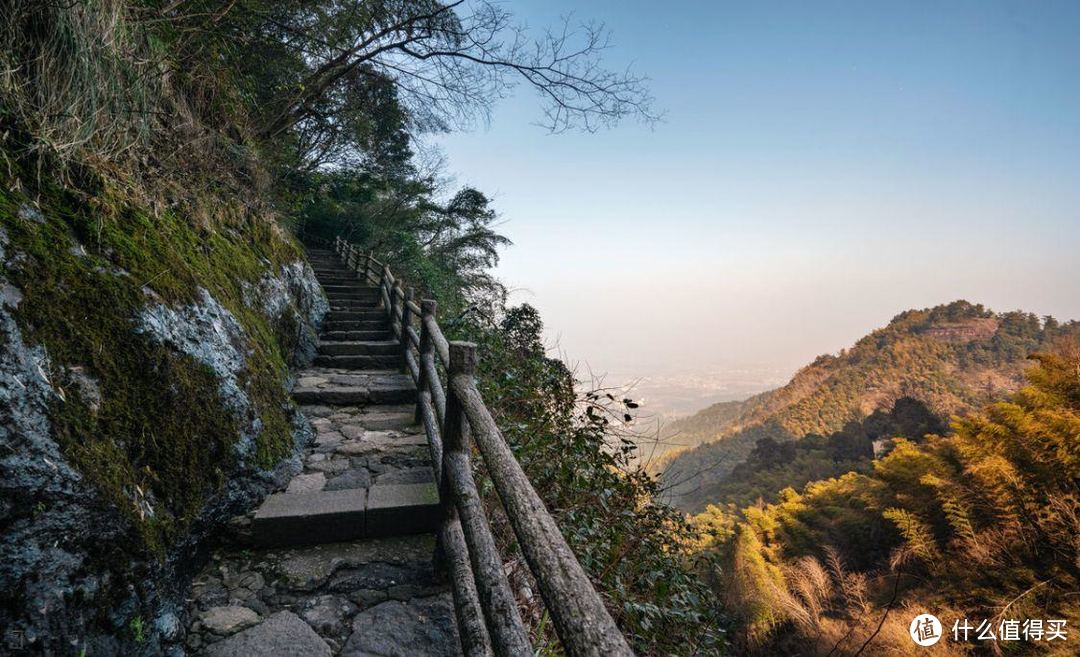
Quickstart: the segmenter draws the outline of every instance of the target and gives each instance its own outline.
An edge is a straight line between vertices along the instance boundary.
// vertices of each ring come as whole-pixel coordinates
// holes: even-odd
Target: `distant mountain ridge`
[[[1080,321],[1060,322],[1020,311],[996,313],[980,305],[961,300],[932,308],[905,311],[837,355],[822,355],[796,373],[787,385],[740,402],[721,402],[665,427],[664,440],[687,446],[682,451],[665,454],[654,467],[662,472],[672,504],[689,511],[699,511],[707,503],[718,502],[719,485],[736,465],[747,459],[759,439],[766,438],[782,442],[813,434],[826,435],[841,431],[847,423],[863,419],[878,410],[886,410],[905,396],[917,400],[942,419],[979,407],[1020,387],[1029,354],[1043,349],[1064,336],[1080,335]]]

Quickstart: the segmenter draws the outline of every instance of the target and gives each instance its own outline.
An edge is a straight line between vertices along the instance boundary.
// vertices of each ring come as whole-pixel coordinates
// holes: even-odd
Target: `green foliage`
[[[501,303],[504,291],[488,271],[498,263],[498,249],[509,245],[510,241],[495,231],[497,216],[483,192],[464,187],[445,201],[438,200],[439,190],[431,180],[418,178],[410,172],[403,176],[385,170],[375,173],[341,169],[335,172],[313,174],[305,178],[298,188],[303,210],[298,228],[303,239],[329,241],[340,235],[359,245],[364,251],[372,251],[379,260],[392,263],[395,272],[426,296],[439,299],[446,313],[460,313],[469,303],[478,303],[493,313]]]
[[[855,567],[860,577],[892,572],[904,606],[919,609],[955,609],[957,616],[980,617],[985,611],[1015,604],[1013,617],[1022,617],[1025,609],[1038,617],[1075,618],[1080,611],[1071,593],[1080,582],[1077,507],[1080,498],[1080,350],[1066,341],[1058,353],[1033,356],[1039,364],[1028,372],[1029,383],[1005,401],[990,404],[981,412],[954,421],[955,436],[929,438],[920,442],[898,439],[889,455],[874,462],[870,474],[852,473],[781,494],[778,503],[744,509],[745,523],[733,532],[728,528],[735,513],[712,507],[694,523],[705,532],[720,527],[709,547],[722,556],[747,547],[746,530],[761,539],[756,554],[767,562],[783,569],[804,559],[841,561]],[[832,610],[832,623],[819,622],[816,639],[810,629],[799,628],[798,580],[789,578],[780,587],[794,598],[778,594],[775,582],[763,579],[759,563],[753,589],[745,593],[747,568],[757,562],[745,554],[740,557],[743,570],[716,577],[719,590],[740,600],[770,600],[768,608],[743,619],[743,633],[766,632],[779,622],[802,633],[809,644],[797,652],[811,655],[823,628],[832,627],[837,636],[854,631],[856,615],[849,606]],[[870,604],[887,605],[891,589],[866,590]],[[769,640],[782,642],[779,633]]]
[[[455,337],[477,341],[481,353],[479,378],[482,392],[512,450],[561,528],[566,539],[604,597],[625,634],[639,655],[678,655],[717,654],[724,644],[722,621],[707,588],[683,550],[696,536],[680,514],[654,500],[658,490],[655,480],[634,463],[635,443],[626,431],[625,416],[634,403],[604,391],[576,392],[576,381],[562,362],[546,357],[541,340],[542,323],[535,309],[527,305],[507,309],[495,322],[472,314],[454,325]],[[512,535],[504,529],[501,534],[504,545],[512,550]],[[495,494],[487,487],[489,502]]]
[[[146,639],[144,622],[142,616],[135,616],[130,621],[128,627],[131,633],[132,639],[135,643],[143,643]]]
[[[801,488],[811,481],[836,477],[850,471],[869,472],[873,455],[873,443],[879,440],[884,444],[894,436],[919,436],[946,432],[947,426],[916,399],[904,397],[897,400],[889,411],[877,410],[861,421],[849,422],[842,430],[826,436],[810,434],[797,441],[779,442],[767,436],[760,439],[745,461],[736,466],[728,477],[710,489],[711,498],[722,504],[733,504],[740,508],[760,501],[775,502],[780,491],[787,487]]]

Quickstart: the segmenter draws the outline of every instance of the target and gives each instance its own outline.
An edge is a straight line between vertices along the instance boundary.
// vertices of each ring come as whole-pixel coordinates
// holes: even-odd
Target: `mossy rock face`
[[[172,212],[154,215],[106,196],[84,199],[56,191],[42,193],[34,204],[20,194],[0,193],[0,282],[8,298],[0,307],[9,327],[0,338],[37,349],[35,372],[9,372],[15,381],[39,376],[50,391],[42,413],[49,428],[43,444],[53,440],[65,467],[92,493],[85,502],[110,538],[108,546],[59,545],[77,555],[82,575],[108,573],[109,587],[122,598],[135,571],[163,565],[179,544],[190,544],[193,523],[205,529],[207,509],[240,489],[249,495],[268,484],[265,474],[295,449],[294,411],[286,390],[289,364],[319,305],[296,299],[296,290],[266,281],[304,273],[295,263],[303,257],[294,242],[266,218],[225,210],[214,228],[198,228]],[[50,511],[48,495],[34,504],[32,492],[5,506],[0,522],[27,531],[50,524],[34,515]],[[251,291],[267,287],[279,297],[267,304]],[[4,606],[26,603],[15,590]],[[22,575],[36,578],[32,568]]]

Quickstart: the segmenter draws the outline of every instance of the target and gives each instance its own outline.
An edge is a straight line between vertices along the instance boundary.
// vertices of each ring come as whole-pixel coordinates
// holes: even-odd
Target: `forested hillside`
[[[702,534],[704,552],[721,558],[712,582],[739,626],[734,634],[740,650],[753,655],[911,654],[908,625],[917,614],[932,610],[950,636],[925,652],[932,655],[1005,654],[1073,655],[1076,623],[1080,621],[1078,552],[1080,483],[1080,342],[1059,342],[1035,359],[1022,390],[955,421],[948,437],[909,435],[868,468],[781,491],[777,503],[749,505],[740,513],[713,505],[694,519]],[[976,638],[979,626],[989,627],[997,642]],[[1058,624],[1057,637],[1040,630]],[[958,641],[950,634],[958,622]]]
[[[707,503],[724,502],[720,486],[736,466],[748,458],[761,439],[782,443],[813,434],[823,436],[843,431],[850,422],[859,422],[876,411],[888,411],[901,398],[915,399],[941,420],[969,411],[1019,388],[1026,357],[1064,336],[1080,334],[1078,322],[1061,323],[1022,312],[997,313],[964,300],[928,309],[907,311],[837,355],[823,355],[797,373],[787,385],[740,402],[723,402],[672,424],[664,430],[669,441],[690,447],[659,461],[670,501],[680,508],[699,512]]]

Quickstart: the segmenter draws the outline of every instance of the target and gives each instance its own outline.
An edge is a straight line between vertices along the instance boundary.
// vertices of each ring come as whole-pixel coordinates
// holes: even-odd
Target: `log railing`
[[[414,301],[412,288],[406,290],[388,266],[339,237],[333,248],[364,285],[376,285],[394,334],[403,346],[403,370],[410,374],[418,389],[417,420],[423,424],[431,451],[442,512],[438,538],[441,565],[451,584],[460,639],[465,657],[522,657],[535,655],[509,585],[472,472],[470,438],[480,453],[566,654],[572,657],[633,656],[631,649],[510,449],[482,398],[475,382],[476,345],[465,342],[448,342],[437,322],[435,300]]]

